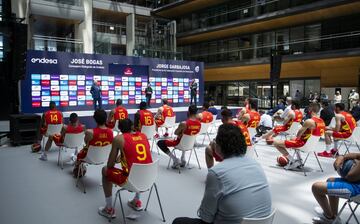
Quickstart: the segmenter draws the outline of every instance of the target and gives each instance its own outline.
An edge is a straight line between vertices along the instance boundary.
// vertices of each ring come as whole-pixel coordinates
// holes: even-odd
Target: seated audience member
[[[239,117],[239,120],[243,122],[248,128],[255,128],[259,125],[260,119],[260,115],[257,111],[257,100],[255,99],[249,99],[249,104],[248,102],[249,108],[245,114],[241,117]]]
[[[115,137],[112,144],[112,149],[109,156],[107,164],[102,170],[102,180],[105,197],[105,206],[98,209],[99,214],[108,218],[115,218],[115,210],[112,203],[112,190],[113,184],[121,186],[125,184],[130,173],[131,168],[134,163],[143,164],[153,163],[150,150],[150,146],[146,136],[139,132],[132,132],[132,123],[130,119],[124,119],[119,122],[119,128],[122,134]],[[128,202],[129,207],[130,207],[137,211],[142,210],[142,203],[140,200],[140,194],[136,193],[134,199]],[[120,159],[121,169],[116,168],[115,165]]]
[[[213,121],[213,117],[212,112],[211,114],[208,110],[209,108],[209,104],[208,102],[204,102],[203,106],[203,110],[202,112],[197,114],[197,116],[201,123],[211,123]]]
[[[167,99],[163,99],[162,101],[163,105],[159,108],[155,116],[155,121],[158,131],[158,127],[161,127],[165,122],[166,117],[174,117],[175,115],[175,114],[172,107],[168,105],[168,101]],[[169,136],[168,132],[168,128],[166,128],[166,133],[165,131],[164,137],[168,137]],[[158,138],[159,136],[157,133],[155,137]]]
[[[61,133],[53,134],[55,135],[50,135],[48,136],[48,140],[45,146],[45,148],[41,155],[39,159],[45,161],[47,160],[47,153],[51,147],[52,145],[53,140],[57,146],[61,146],[63,144],[64,140],[66,134],[76,134],[81,133],[85,131],[85,126],[81,124],[78,120],[78,116],[76,113],[72,113],[70,116],[68,125],[63,125],[62,130],[61,128]],[[75,154],[77,153],[76,151]]]
[[[243,136],[239,127],[231,124],[222,124],[219,128],[216,138],[216,152],[224,161],[209,169],[207,176],[205,191],[198,213],[199,218],[176,218],[172,224],[231,224],[240,223],[244,217],[251,218],[260,218],[265,217],[271,214],[272,208],[271,195],[268,183],[264,172],[260,164],[251,158],[245,156],[247,147]]]
[[[77,158],[73,172],[75,177],[76,175],[77,177],[77,171],[82,161],[86,156],[89,148],[89,146],[100,146],[100,147],[112,144],[113,138],[113,131],[106,126],[107,115],[104,109],[97,109],[94,113],[93,117],[97,125],[97,127],[93,129],[87,129],[85,133],[84,141],[85,143],[85,147],[78,153]]]
[[[278,149],[281,154],[287,158],[289,162],[285,167],[285,169],[293,169],[298,168],[301,164],[299,158],[295,160],[289,153],[286,149],[298,148],[302,147],[310,137],[311,135],[320,136],[324,135],[325,129],[325,124],[323,120],[317,116],[320,109],[320,105],[316,103],[312,103],[309,107],[311,111],[311,115],[312,117],[306,120],[303,125],[299,130],[297,134],[296,138],[289,140],[274,140],[273,145]]]
[[[260,116],[260,120],[259,125],[256,129],[257,133],[257,135],[255,136],[260,137],[262,135],[266,133],[273,128],[273,124],[272,117],[268,114],[264,113],[266,112],[262,110],[259,111]]]
[[[286,106],[283,113],[281,113],[280,118],[281,119],[285,119],[285,118],[292,109],[291,110],[292,104],[292,98],[290,97],[286,97]]]
[[[186,164],[185,155],[185,151],[182,151],[181,161],[172,153],[170,151],[168,147],[174,147],[178,145],[183,135],[195,135],[199,133],[201,128],[201,124],[199,120],[198,120],[196,116],[197,112],[197,108],[195,105],[191,105],[188,109],[188,118],[185,122],[181,122],[178,127],[175,131],[175,135],[177,135],[177,139],[163,140],[159,140],[157,143],[158,147],[173,160],[173,168],[178,168],[179,166],[184,167]]]
[[[228,109],[223,109],[221,112],[222,118],[221,120],[223,124],[231,124],[239,127],[241,131],[245,138],[245,141],[247,146],[251,146],[251,139],[250,134],[247,127],[241,121],[237,121],[232,119],[232,111]],[[206,147],[205,152],[205,156],[206,164],[208,169],[214,166],[214,159],[218,162],[224,161],[223,160],[220,156],[216,154],[216,144],[215,140],[214,140],[210,142],[210,144]]]
[[[285,109],[285,104],[283,99],[281,98],[279,98],[278,103],[273,109],[268,112],[269,115],[272,116],[277,112],[280,110],[284,111]]]
[[[322,110],[320,112],[320,119],[321,117],[324,121],[326,126],[329,126],[333,117],[335,117],[334,108],[330,105],[328,100],[323,100],[322,102],[321,100]]]
[[[360,102],[359,102],[352,108],[351,113],[355,120],[358,121],[360,120]]]
[[[145,102],[141,102],[139,106],[139,110],[136,113],[134,117],[134,129],[141,132],[142,126],[150,126],[154,125],[154,117],[151,111],[147,110],[147,103]]]
[[[313,217],[313,223],[334,223],[336,222],[332,222],[336,219],[338,212],[339,198],[348,198],[356,196],[360,194],[360,153],[350,153],[343,156],[338,156],[334,162],[334,166],[335,170],[341,169],[345,161],[354,159],[355,163],[345,176],[341,178],[340,177],[334,178],[328,178],[326,182],[317,182],[312,185],[312,191],[314,196],[321,208],[321,209],[316,208],[318,214],[319,213],[319,217]],[[336,223],[342,223],[340,221]]]
[[[115,125],[116,121],[122,120],[123,119],[127,119],[128,117],[128,112],[126,108],[122,106],[122,100],[120,99],[119,98],[116,102],[116,108],[112,109],[110,112],[107,122],[107,127],[113,129]]]
[[[298,109],[300,109],[300,106],[298,102],[294,101],[291,106],[291,109],[288,113],[287,111],[287,115],[283,120],[283,125],[281,125],[274,127],[272,131],[269,132],[262,136],[263,139],[269,140],[281,133],[284,132],[288,131],[293,123],[293,122],[297,122],[299,123],[302,121],[303,117],[302,112]]]
[[[338,155],[338,140],[345,139],[350,137],[357,124],[353,116],[349,113],[344,111],[345,109],[345,104],[343,103],[339,103],[335,104],[335,111],[336,115],[335,116],[336,124],[335,128],[328,127],[325,133],[325,138],[326,150],[323,152],[318,153],[318,156],[327,157],[333,157],[337,155]],[[332,141],[332,137],[334,140],[334,145],[333,149],[330,150]]]
[[[209,102],[210,106],[208,110],[208,111],[214,115],[217,115],[218,114],[218,110],[215,106],[215,102],[212,100]]]

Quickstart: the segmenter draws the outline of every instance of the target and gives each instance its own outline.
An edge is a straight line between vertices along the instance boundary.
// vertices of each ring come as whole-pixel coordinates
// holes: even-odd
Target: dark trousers
[[[190,105],[194,104],[197,105],[197,94],[192,92],[191,95]]]
[[[98,109],[102,109],[102,105],[101,98],[96,98],[98,99],[93,99],[94,110]]]
[[[170,153],[170,149],[166,146],[166,140],[159,140],[157,143],[158,147],[166,154]]]
[[[176,218],[172,223],[173,224],[211,224],[206,222],[205,222],[198,218],[192,218],[182,217],[178,217],[180,218]]]
[[[150,107],[151,95],[151,94],[148,95],[147,93],[146,98],[146,102],[148,107]]]
[[[259,137],[267,132],[267,131],[272,130],[272,128],[263,126],[264,125],[261,125],[256,128],[257,136],[258,137]]]

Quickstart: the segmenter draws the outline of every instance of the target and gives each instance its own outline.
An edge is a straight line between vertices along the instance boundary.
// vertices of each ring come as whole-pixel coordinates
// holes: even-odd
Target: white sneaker
[[[181,165],[181,163],[179,159],[177,157],[176,159],[174,159],[172,167],[171,165],[172,169],[179,169],[179,168]]]
[[[129,200],[128,202],[128,206],[130,207],[136,211],[142,211],[143,209],[141,200],[140,200],[132,199],[134,200]]]
[[[38,158],[43,161],[47,161],[47,155],[48,154],[42,153],[40,157]]]
[[[314,224],[342,224],[342,222],[340,218],[340,217],[335,220],[336,219],[330,219],[326,217],[322,214],[316,217],[313,217],[312,220]]]
[[[108,209],[108,208],[101,206],[103,207],[99,207],[98,210],[98,214],[100,214],[100,215],[105,217],[109,219],[111,218],[112,219],[116,218],[115,211],[113,208]]]
[[[289,161],[288,165],[285,166],[284,169],[289,170],[291,170],[299,168],[301,165],[301,164],[300,160],[292,160],[294,161]]]
[[[315,205],[314,210],[317,215],[323,215],[323,211],[321,207],[320,206],[316,206]]]

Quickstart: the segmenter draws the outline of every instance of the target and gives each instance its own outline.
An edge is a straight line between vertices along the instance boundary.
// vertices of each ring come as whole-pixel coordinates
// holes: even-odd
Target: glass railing
[[[48,36],[34,35],[32,38],[32,49],[36,50],[47,51],[71,52],[82,53],[83,51],[83,42],[75,39],[56,37]]]
[[[82,2],[83,4],[82,0],[44,0],[44,1],[56,3],[61,4],[67,5],[82,6]]]
[[[262,58],[270,56],[271,49],[278,49],[283,51],[282,55],[298,55],[306,53],[334,50],[356,48],[360,48],[360,31],[354,31],[352,32],[340,33],[336,34],[321,36],[317,38],[294,40],[286,43],[282,43],[265,45],[259,45],[256,47],[246,47],[224,51],[213,51],[210,49],[201,49],[201,51],[207,51],[212,53],[198,54],[190,52],[186,53],[187,57],[184,58],[188,60],[202,61],[209,64],[225,62],[235,62],[250,61],[257,58]]]
[[[157,0],[106,0],[108,1],[122,3],[126,3],[128,4],[140,6],[150,8],[154,8],[156,5]]]
[[[182,52],[177,52],[162,50],[147,49],[142,47],[135,47],[134,51],[133,49],[133,54],[134,56],[143,57],[147,57],[164,59],[177,60],[181,60],[183,59],[183,55]]]

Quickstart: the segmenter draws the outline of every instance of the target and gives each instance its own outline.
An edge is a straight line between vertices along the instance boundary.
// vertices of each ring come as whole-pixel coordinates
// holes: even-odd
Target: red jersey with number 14
[[[124,146],[121,152],[121,162],[122,168],[124,172],[129,173],[131,168],[134,163],[147,164],[152,162],[152,159],[150,150],[150,146],[146,136],[142,133],[138,132],[134,133],[125,133],[123,134],[124,140]]]
[[[140,120],[140,129],[142,125],[143,126],[152,126],[154,123],[154,117],[151,111],[147,110],[139,110]]]
[[[115,108],[114,117],[115,122],[116,120],[120,120],[127,119],[128,117],[128,111],[126,110],[127,109],[121,106],[119,106]]]
[[[98,128],[98,127],[93,129],[93,137],[91,141],[90,140],[89,145],[96,146],[105,146],[111,144],[112,144],[113,138],[113,132],[111,129],[107,128]]]
[[[186,128],[183,132],[183,134],[188,135],[195,135],[199,133],[201,128],[201,122],[197,120],[188,119],[187,121],[186,119]]]
[[[55,109],[56,110],[49,110],[45,112],[45,119],[46,125],[51,124],[61,124],[63,123],[63,119],[62,114],[61,112]]]

